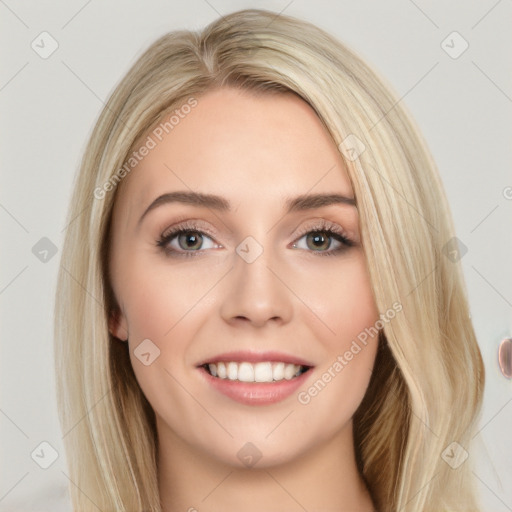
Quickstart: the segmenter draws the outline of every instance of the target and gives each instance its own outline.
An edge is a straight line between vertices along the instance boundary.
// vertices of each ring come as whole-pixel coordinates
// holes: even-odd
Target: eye
[[[294,248],[309,250],[320,255],[335,255],[340,253],[355,245],[354,242],[347,237],[338,226],[327,221],[323,220],[317,224],[307,229],[302,235],[298,242],[293,243]],[[304,237],[306,247],[300,247],[299,243]],[[333,244],[336,248],[331,248]]]
[[[205,233],[206,229],[192,222],[188,222],[173,228],[167,232],[164,232],[157,242],[157,246],[161,248],[168,256],[187,257],[193,257],[199,254],[204,250],[222,247],[214,242],[212,233]],[[355,245],[343,232],[338,225],[322,220],[302,232],[300,238],[291,245],[295,249],[302,249],[320,255],[336,255]],[[300,242],[305,237],[307,246],[300,246]],[[205,240],[210,242],[205,245]]]
[[[168,255],[172,256],[176,255],[181,256],[195,256],[198,251],[208,249],[219,247],[219,245],[214,243],[211,237],[206,234],[203,229],[199,229],[198,225],[185,223],[163,234],[157,242],[157,246],[161,247]],[[205,239],[210,240],[211,244],[206,244],[206,247],[203,246]]]

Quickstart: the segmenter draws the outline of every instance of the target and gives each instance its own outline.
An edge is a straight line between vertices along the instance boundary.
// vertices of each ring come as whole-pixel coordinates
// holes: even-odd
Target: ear
[[[109,328],[109,332],[115,337],[122,341],[127,341],[128,337],[128,332],[126,319],[119,309],[113,309],[110,314],[108,324]]]

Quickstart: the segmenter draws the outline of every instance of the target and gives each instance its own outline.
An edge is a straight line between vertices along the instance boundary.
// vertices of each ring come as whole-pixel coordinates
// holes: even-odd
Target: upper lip
[[[270,361],[283,362],[287,364],[293,364],[310,367],[314,364],[304,359],[294,355],[275,351],[270,351],[260,352],[239,350],[239,351],[226,352],[206,358],[196,365],[199,367],[209,363],[224,362],[248,362],[253,363]]]

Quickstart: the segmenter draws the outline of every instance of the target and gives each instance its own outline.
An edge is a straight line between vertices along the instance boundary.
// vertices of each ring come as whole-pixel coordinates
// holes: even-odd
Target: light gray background
[[[261,7],[306,19],[331,32],[363,56],[389,81],[417,120],[440,169],[452,209],[459,238],[468,249],[462,260],[470,298],[472,316],[487,369],[485,400],[481,423],[484,449],[470,448],[470,457],[476,462],[474,480],[488,512],[512,511],[511,463],[512,383],[500,374],[497,364],[497,346],[504,335],[512,336],[511,237],[512,189],[510,125],[512,110],[512,82],[510,62],[512,6],[510,0],[470,2],[409,0],[373,1],[282,0],[264,1],[205,0],[134,2],[87,0],[43,2],[0,0],[2,57],[0,79],[2,173],[0,195],[0,219],[2,230],[0,289],[1,319],[1,400],[0,404],[1,452],[0,510],[71,510],[53,501],[69,483],[54,396],[52,321],[56,276],[65,227],[65,217],[74,176],[90,130],[111,90],[143,50],[161,34],[179,28],[199,29],[221,15],[246,7]],[[51,444],[60,456],[45,471],[30,456],[43,440]],[[60,46],[51,56],[44,60],[30,46],[44,30],[50,33]],[[455,30],[470,44],[468,50],[454,59],[442,48],[442,41]],[[42,237],[48,237],[57,248],[57,254],[42,263],[31,250]],[[460,43],[452,38],[446,44],[460,50]]]

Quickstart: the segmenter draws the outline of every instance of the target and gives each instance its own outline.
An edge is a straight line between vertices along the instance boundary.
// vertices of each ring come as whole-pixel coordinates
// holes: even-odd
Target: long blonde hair
[[[380,312],[399,300],[404,311],[384,325],[371,383],[354,419],[356,460],[379,511],[426,512],[478,510],[472,490],[469,461],[454,469],[441,454],[447,449],[468,450],[482,401],[484,369],[470,317],[461,265],[445,249],[453,246],[454,228],[437,169],[416,127],[392,90],[359,56],[324,31],[304,21],[263,10],[251,9],[235,12],[215,21],[201,32],[175,31],[158,38],[139,58],[113,92],[94,127],[74,186],[59,273],[55,320],[55,349],[59,411],[68,461],[71,497],[75,510],[160,511],[156,464],[157,442],[154,415],[135,378],[126,348],[108,333],[108,317],[117,305],[109,281],[108,269],[110,218],[119,183],[129,170],[125,165],[137,143],[168,114],[216,87],[233,86],[264,94],[292,91],[308,103],[321,119],[344,159],[357,202],[361,235],[375,300]]]

